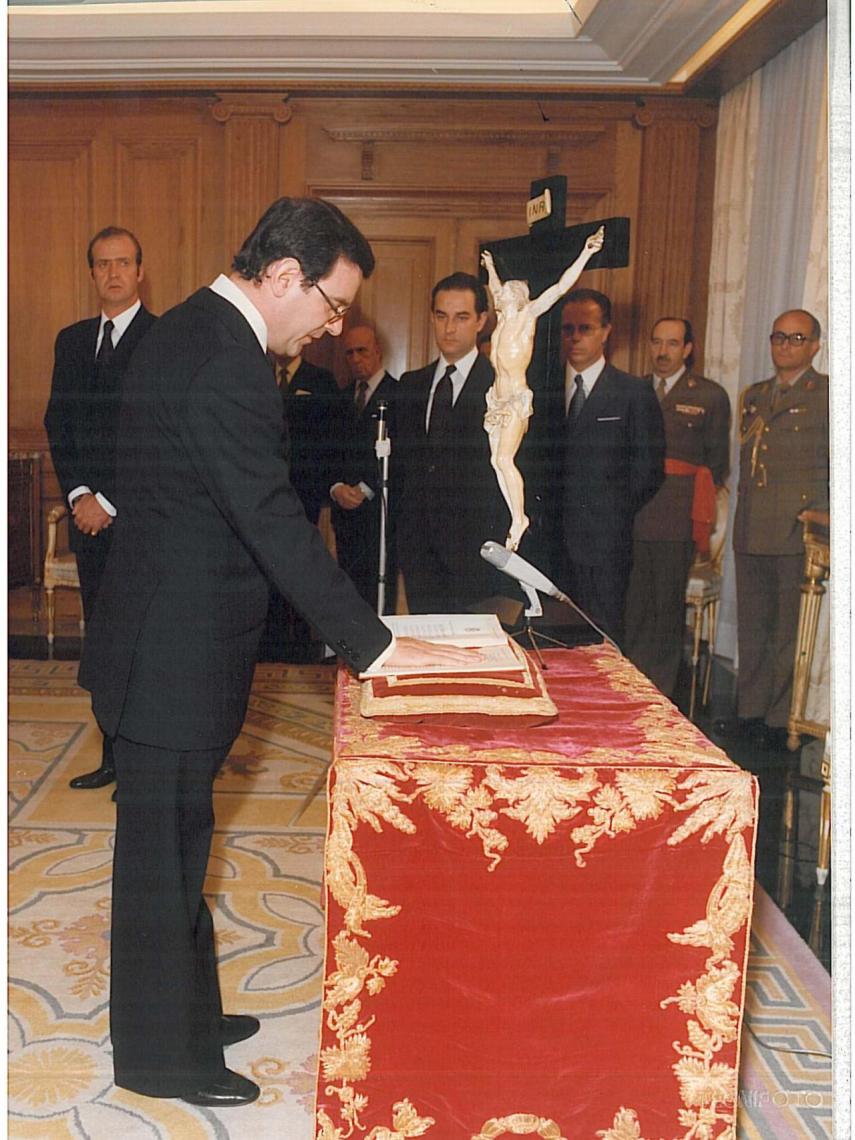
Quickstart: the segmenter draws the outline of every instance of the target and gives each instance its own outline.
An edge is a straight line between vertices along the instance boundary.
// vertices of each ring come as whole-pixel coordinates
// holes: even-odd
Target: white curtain
[[[705,365],[706,374],[723,384],[731,399],[735,425],[739,393],[751,384],[772,374],[768,337],[775,316],[790,308],[807,307],[827,330],[827,244],[828,222],[827,185],[827,24],[824,20],[721,99],[717,135],[717,158]],[[717,652],[736,660],[736,604],[733,562],[729,543],[725,563]],[[734,491],[738,480],[738,450],[734,426],[730,486]],[[821,369],[828,356],[825,345],[816,362]],[[731,510],[735,508],[736,494],[731,494]]]

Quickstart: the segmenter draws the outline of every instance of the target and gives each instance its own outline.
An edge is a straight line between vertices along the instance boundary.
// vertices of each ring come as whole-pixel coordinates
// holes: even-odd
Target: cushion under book
[[[557,716],[557,709],[549,696],[540,667],[521,647],[512,642],[511,646],[519,664],[518,670],[513,672],[443,673],[415,676],[373,676],[361,682],[360,712],[365,717],[404,718],[458,727],[496,726],[504,722],[518,726],[532,726],[548,722]]]

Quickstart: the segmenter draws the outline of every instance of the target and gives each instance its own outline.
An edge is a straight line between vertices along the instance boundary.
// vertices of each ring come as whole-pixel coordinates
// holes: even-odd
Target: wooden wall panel
[[[621,367],[646,368],[647,324],[664,309],[683,310],[703,329],[711,220],[715,108],[704,101],[658,97],[646,101],[563,97],[537,101],[524,93],[500,99],[350,94],[331,97],[321,91],[196,92],[177,95],[12,96],[9,103],[10,436],[14,447],[46,449],[41,422],[49,391],[53,339],[58,329],[95,311],[84,251],[91,233],[107,224],[124,224],[140,235],[148,278],[142,296],[154,311],[163,311],[228,267],[231,256],[263,209],[280,193],[328,196],[353,217],[373,242],[379,266],[363,290],[350,323],[363,318],[375,321],[388,345],[387,364],[393,373],[421,365],[435,353],[429,320],[429,293],[436,279],[458,268],[476,272],[478,243],[525,232],[524,212],[531,179],[559,172],[569,177],[567,224],[626,214],[632,221],[631,263],[628,269],[587,273],[583,282],[610,294],[615,308],[611,358]],[[306,354],[343,374],[340,345],[326,337]],[[34,285],[33,245],[49,250],[50,271]],[[49,497],[54,486],[48,461],[45,483]]]
[[[202,283],[199,255],[199,209],[201,198],[200,142],[199,137],[141,134],[135,138],[116,138],[114,167],[116,174],[114,216],[134,231],[143,246],[146,281],[144,292],[146,303],[154,312],[161,313],[194,290]]]
[[[55,334],[94,301],[85,256],[92,225],[92,137],[26,142],[15,140],[10,143],[8,183],[9,199],[9,426],[40,430],[50,388]],[[17,445],[29,448],[34,440],[21,439]]]

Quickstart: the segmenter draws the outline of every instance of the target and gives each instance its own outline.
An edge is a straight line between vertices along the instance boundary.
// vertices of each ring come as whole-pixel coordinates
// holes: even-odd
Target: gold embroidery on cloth
[[[478,1134],[472,1136],[471,1140],[493,1140],[507,1133],[515,1135],[536,1135],[545,1140],[567,1140],[561,1134],[560,1128],[553,1120],[530,1114],[519,1113],[500,1118],[493,1118],[485,1123]]]
[[[666,808],[686,816],[667,841],[671,847],[697,836],[702,845],[720,837],[727,845],[721,875],[710,892],[704,917],[681,932],[667,934],[673,943],[711,949],[702,974],[659,1003],[663,1009],[675,1004],[687,1018],[686,1043],[674,1042],[678,1058],[673,1068],[684,1107],[678,1114],[684,1140],[733,1140],[737,1078],[736,1068],[714,1058],[738,1034],[739,1006],[732,998],[741,977],[741,966],[731,958],[735,934],[747,924],[751,911],[752,883],[750,859],[742,834],[754,822],[753,778],[734,767],[691,770],[679,779],[673,772],[675,745],[672,737],[669,770],[641,767],[615,772],[613,782],[607,780],[615,759],[598,770],[588,767],[592,757],[609,750],[590,750],[572,778],[545,764],[554,754],[532,754],[530,765],[492,763],[484,766],[433,762],[339,761],[330,801],[330,824],[326,855],[326,879],[329,891],[343,910],[345,927],[333,940],[337,968],[326,980],[324,1002],[326,1024],[338,1043],[321,1051],[326,1096],[339,1100],[341,1126],[336,1126],[324,1108],[317,1111],[317,1140],[348,1140],[357,1131],[366,1132],[360,1120],[369,1100],[352,1087],[370,1074],[370,1031],[375,1018],[362,1015],[362,998],[379,992],[397,971],[397,961],[368,953],[356,939],[371,936],[365,924],[398,914],[401,907],[369,893],[364,867],[353,848],[353,835],[363,822],[379,833],[385,824],[407,835],[417,831],[405,808],[420,798],[430,810],[440,812],[451,826],[480,841],[490,871],[498,865],[510,842],[500,827],[502,816],[517,821],[538,844],[579,814],[586,802],[591,823],[569,831],[579,867],[601,839],[632,832],[643,821],[659,818]],[[436,1121],[422,1116],[408,1099],[394,1104],[392,1127],[375,1127],[364,1140],[402,1140],[427,1133]],[[610,1128],[596,1134],[604,1140],[642,1140],[636,1111],[621,1106]],[[541,1123],[542,1117],[518,1115],[488,1121],[477,1140],[501,1136],[494,1129],[508,1121]],[[620,685],[622,671],[617,655],[606,663],[608,674]],[[490,753],[492,759],[519,757],[517,749]],[[540,1135],[561,1140],[556,1124],[542,1120],[557,1130]]]

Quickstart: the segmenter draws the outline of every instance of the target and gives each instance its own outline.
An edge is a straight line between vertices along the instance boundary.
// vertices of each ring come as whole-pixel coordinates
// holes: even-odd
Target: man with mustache
[[[685,619],[685,591],[696,549],[709,550],[710,520],[714,516],[715,490],[723,484],[729,468],[730,403],[722,386],[693,372],[694,336],[690,322],[684,318],[659,318],[651,330],[650,353],[653,371],[646,379],[659,398],[666,434],[665,481],[655,496],[636,514],[633,532],[633,561],[626,607],[626,653],[638,668],[648,676],[667,697],[673,695],[682,654]]]

